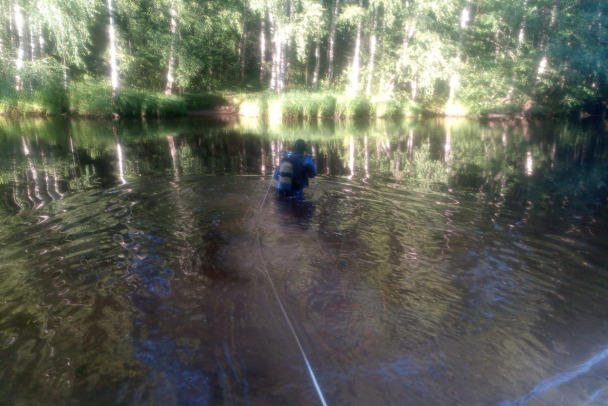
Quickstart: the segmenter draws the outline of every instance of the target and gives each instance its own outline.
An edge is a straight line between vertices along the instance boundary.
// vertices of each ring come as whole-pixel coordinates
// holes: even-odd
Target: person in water
[[[309,178],[315,177],[317,173],[315,164],[311,156],[306,155],[307,149],[307,145],[304,140],[298,139],[295,143],[292,151],[288,152],[284,155],[275,171],[273,178],[277,180],[276,189],[276,193],[280,195],[296,198],[302,198],[303,194],[303,188],[308,186],[309,182]]]

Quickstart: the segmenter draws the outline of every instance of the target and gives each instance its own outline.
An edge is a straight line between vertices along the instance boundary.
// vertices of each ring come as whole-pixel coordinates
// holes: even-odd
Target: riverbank
[[[173,95],[136,89],[123,89],[113,98],[111,88],[105,83],[90,81],[72,83],[67,91],[63,89],[48,89],[44,92],[14,92],[0,100],[0,115],[26,117],[63,115],[72,117],[125,118],[143,117],[154,118],[182,117],[186,116],[216,118],[235,116],[262,118],[272,120],[298,120],[344,118],[389,118],[394,119],[420,117],[459,117],[497,119],[552,116],[585,117],[591,115],[605,117],[605,108],[591,112],[577,110],[567,111],[538,104],[516,105],[500,105],[473,108],[459,102],[448,104],[437,101],[420,103],[402,95],[391,97],[357,95],[353,97],[337,92],[316,92],[296,90],[279,94],[270,91],[248,92],[186,93]]]

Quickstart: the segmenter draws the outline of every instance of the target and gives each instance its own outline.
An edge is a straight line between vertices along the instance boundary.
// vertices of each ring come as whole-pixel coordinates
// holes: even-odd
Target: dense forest
[[[230,103],[249,115],[271,115],[274,101],[281,101],[284,116],[291,112],[298,116],[372,115],[381,116],[414,114],[424,112],[452,115],[477,114],[577,114],[605,115],[608,97],[608,2],[593,0],[516,0],[505,2],[490,0],[175,0],[0,0],[0,109],[3,113],[161,115],[182,113]]]

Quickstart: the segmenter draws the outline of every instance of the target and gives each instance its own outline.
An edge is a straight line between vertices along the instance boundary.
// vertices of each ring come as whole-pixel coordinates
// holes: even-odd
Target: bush
[[[298,92],[284,93],[280,98],[281,111],[283,119],[296,120],[303,118],[306,104],[306,97],[302,94]]]
[[[343,117],[354,118],[365,118],[371,116],[372,109],[372,105],[369,99],[364,96],[357,96],[351,99],[344,97],[338,100],[336,107],[337,111],[336,115]]]
[[[200,110],[207,110],[216,108],[221,106],[225,106],[229,104],[228,100],[222,96],[218,95],[210,94],[199,94],[187,93],[181,96],[184,100],[186,109],[191,111]]]
[[[82,116],[108,116],[113,113],[112,96],[112,89],[109,84],[97,79],[90,78],[83,81],[70,83],[68,92],[70,105],[70,113]]]
[[[142,115],[143,111],[144,102],[145,96],[144,94],[135,90],[127,89],[122,89],[118,94],[115,100],[115,112],[122,117],[137,117]]]
[[[269,109],[268,93],[260,93],[252,94],[244,93],[244,94],[233,95],[233,103],[235,104],[240,115],[248,117],[258,117],[267,116]]]
[[[178,96],[167,96],[162,93],[146,92],[126,88],[119,91],[113,105],[112,98],[112,90],[108,83],[89,79],[84,81],[73,83],[70,87],[70,110],[73,114],[83,116],[109,116],[115,113],[123,117],[138,117],[142,116],[157,117],[165,117],[186,115],[188,110],[186,101]]]
[[[402,118],[405,114],[403,105],[399,102],[395,100],[389,100],[387,101],[381,101],[374,104],[375,110],[375,116],[382,118]]]
[[[328,118],[336,116],[336,111],[337,99],[334,95],[330,94],[321,94],[318,99],[318,116],[322,118]]]
[[[157,117],[171,117],[182,116],[187,115],[188,110],[186,102],[181,97],[173,96],[169,96],[162,94],[158,94],[158,102]]]
[[[51,58],[47,58],[28,64],[19,72],[23,82],[23,88],[20,92],[15,89],[15,80],[16,70],[10,66],[3,66],[0,70],[0,113],[22,115],[37,115],[60,114],[68,112],[68,98],[63,83],[63,75],[62,66]]]

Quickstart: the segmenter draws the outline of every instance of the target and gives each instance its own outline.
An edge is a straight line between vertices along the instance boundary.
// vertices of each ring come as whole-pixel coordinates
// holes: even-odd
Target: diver
[[[303,139],[297,139],[292,151],[285,153],[274,173],[273,179],[277,180],[276,191],[278,195],[299,199],[303,198],[303,188],[308,186],[309,182],[309,178],[315,177],[317,173],[315,164],[312,157],[306,154],[307,150],[307,144]]]

